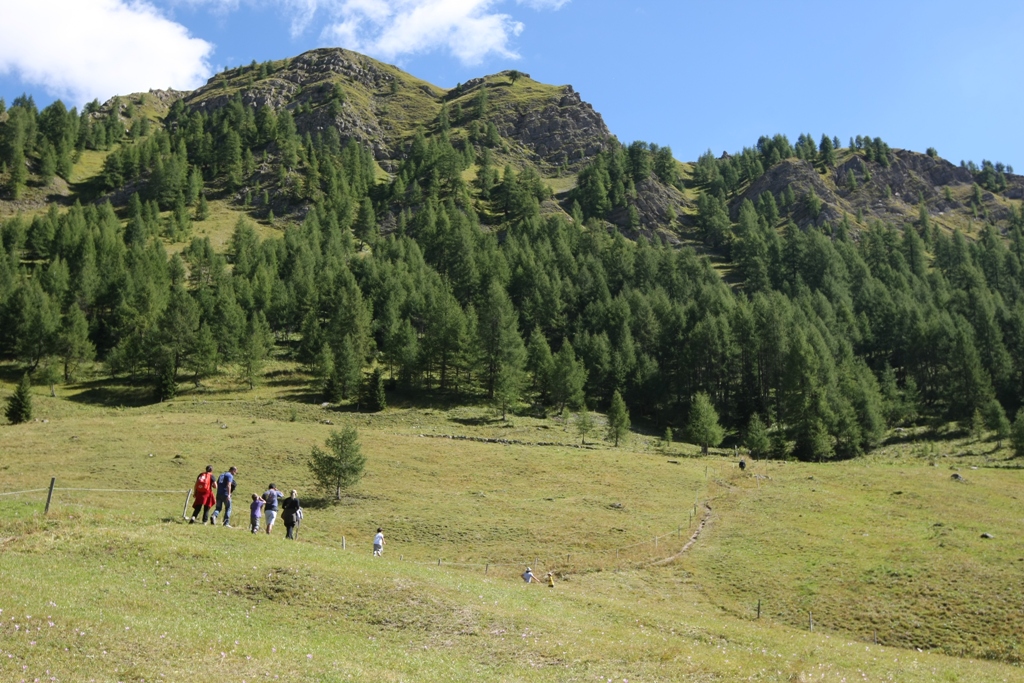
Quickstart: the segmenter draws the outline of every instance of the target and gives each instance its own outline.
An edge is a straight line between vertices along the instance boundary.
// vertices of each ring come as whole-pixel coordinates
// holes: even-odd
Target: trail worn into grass
[[[705,528],[711,521],[712,509],[709,503],[704,503],[704,513],[696,529],[681,549],[680,551],[673,555],[650,563],[651,566],[659,566],[668,564],[678,559],[695,545],[701,534]]]

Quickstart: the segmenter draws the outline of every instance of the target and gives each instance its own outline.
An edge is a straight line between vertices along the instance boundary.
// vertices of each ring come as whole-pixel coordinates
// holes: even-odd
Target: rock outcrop
[[[575,169],[594,157],[606,147],[612,136],[601,116],[589,103],[583,101],[571,86],[565,86],[559,99],[549,101],[538,107],[534,102],[531,106],[513,107],[495,112],[493,118],[500,134],[504,137],[516,141],[532,152],[534,161],[551,166],[567,166]]]

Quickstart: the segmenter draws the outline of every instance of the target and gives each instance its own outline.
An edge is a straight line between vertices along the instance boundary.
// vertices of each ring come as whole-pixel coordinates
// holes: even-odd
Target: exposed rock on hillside
[[[256,108],[266,105],[278,110],[286,108],[294,112],[298,131],[314,133],[336,128],[344,140],[353,139],[372,148],[379,163],[386,168],[395,168],[391,161],[401,159],[411,134],[418,127],[430,129],[443,102],[461,98],[468,103],[480,88],[487,88],[492,101],[488,117],[503,138],[514,145],[513,155],[521,155],[524,161],[549,167],[566,166],[574,170],[603,150],[612,136],[600,115],[569,86],[559,88],[537,84],[524,74],[520,83],[513,83],[506,73],[491,77],[475,79],[448,92],[365,56],[345,50],[333,48],[313,50],[276,66],[273,72],[262,79],[246,69],[213,77],[207,85],[185,97],[187,107],[210,112],[225,106],[237,96],[247,107]],[[343,86],[346,96],[340,106],[328,107],[336,84]]]
[[[743,200],[747,199],[756,203],[762,192],[769,191],[778,198],[787,188],[791,187],[796,199],[796,204],[792,216],[793,220],[802,227],[813,224],[820,225],[827,221],[835,223],[841,220],[845,204],[829,186],[810,162],[793,159],[789,159],[775,165],[749,187],[731,206],[731,216],[734,221],[738,219],[739,208]],[[817,216],[813,216],[807,207],[807,199],[812,190],[822,202],[821,210]]]
[[[641,227],[640,233],[650,237],[658,227],[666,227],[672,224],[674,217],[681,216],[689,204],[677,188],[663,183],[653,176],[636,185],[637,195],[632,204],[639,214]],[[613,211],[607,218],[621,229],[627,228],[629,221],[629,213],[627,208],[620,208]]]
[[[730,203],[731,218],[736,221],[744,198],[756,203],[762,192],[769,191],[779,200],[787,188],[791,188],[795,201],[786,215],[801,227],[841,222],[844,215],[859,216],[865,221],[876,220],[895,225],[916,221],[922,201],[932,217],[945,217],[949,225],[965,229],[975,217],[974,210],[965,198],[976,181],[971,171],[940,158],[905,150],[893,150],[888,166],[876,161],[868,161],[860,154],[853,155],[828,172],[808,161],[789,159],[775,165]],[[1009,220],[1011,213],[1005,199],[1024,198],[1024,177],[1007,174],[1007,190],[998,197],[990,192],[982,192],[980,211],[991,221],[998,223]],[[820,200],[821,206],[817,216],[812,215],[807,199],[812,190]]]
[[[607,146],[611,134],[599,113],[588,103],[584,102],[571,86],[564,86],[560,98],[542,103],[528,102],[522,105],[514,105],[495,112],[494,119],[499,132],[502,136],[516,141],[532,151],[535,161],[554,166],[565,165],[575,167],[595,156]]]

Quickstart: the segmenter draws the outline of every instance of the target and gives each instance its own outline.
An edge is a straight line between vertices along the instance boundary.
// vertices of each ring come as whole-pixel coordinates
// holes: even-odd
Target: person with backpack
[[[296,491],[292,489],[290,497],[284,499],[282,506],[282,519],[286,528],[286,539],[296,540],[296,530],[302,516],[301,505]]]
[[[230,522],[232,499],[232,494],[236,486],[235,477],[237,474],[237,468],[232,465],[229,470],[221,474],[217,481],[216,507],[211,518],[211,523],[215,524],[218,515],[223,507],[224,511],[224,527],[231,528]]]
[[[190,519],[189,524],[194,524],[201,509],[203,511],[202,524],[206,524],[208,520],[210,512],[215,503],[213,492],[216,485],[213,479],[212,471],[213,471],[212,465],[208,465],[205,469],[197,478],[194,487],[193,515]]]

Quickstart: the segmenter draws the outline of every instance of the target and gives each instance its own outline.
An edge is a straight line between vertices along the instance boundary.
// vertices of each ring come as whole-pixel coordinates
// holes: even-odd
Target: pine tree
[[[717,447],[724,438],[724,429],[720,426],[718,415],[708,395],[703,392],[697,392],[692,400],[687,430],[690,438],[701,447],[702,454],[707,455],[710,447]]]
[[[832,139],[823,134],[819,146],[819,159],[821,163],[827,167],[831,167],[835,165],[836,159],[835,145]]]
[[[313,387],[316,392],[322,395],[323,401],[334,402],[339,398],[333,381],[335,376],[335,364],[333,352],[328,344],[323,343],[314,358],[312,363]]]
[[[365,458],[362,454],[357,431],[354,427],[345,427],[341,432],[333,431],[326,441],[327,452],[314,445],[307,463],[310,472],[319,487],[326,492],[332,492],[336,500],[340,500],[342,492],[357,483],[361,477],[365,466]]]
[[[575,419],[575,426],[577,431],[581,436],[581,443],[585,446],[587,435],[593,430],[594,424],[592,416],[587,408],[584,403],[576,414]]]
[[[57,161],[55,150],[48,140],[44,140],[41,153],[39,170],[42,184],[47,187],[52,181],[56,173]]]
[[[17,147],[15,150],[8,167],[9,171],[8,186],[8,192],[11,199],[16,200],[20,199],[26,183],[28,179],[28,172],[25,166],[25,159],[24,154],[21,148]]]
[[[998,400],[993,399],[987,406],[984,415],[986,426],[995,433],[995,437],[998,443],[997,448],[1000,448],[1003,440],[1011,437],[1012,426],[1008,419],[1004,410]]]
[[[531,334],[527,349],[527,360],[526,367],[532,377],[532,389],[538,393],[541,402],[548,400],[550,389],[551,376],[554,368],[554,360],[546,338],[539,327],[535,327]]]
[[[387,403],[383,374],[380,368],[375,368],[369,377],[365,380],[359,406],[360,411],[365,412],[379,412],[385,410]]]
[[[973,414],[970,423],[969,429],[970,437],[975,441],[980,441],[985,431],[985,421],[980,409],[976,409]]]
[[[376,218],[372,203],[369,197],[365,197],[360,204],[356,221],[354,227],[354,231],[357,237],[365,242],[374,243],[377,229]]]
[[[175,367],[171,359],[167,358],[158,365],[155,388],[156,400],[161,402],[173,399],[176,395],[177,391],[177,384]]]
[[[249,319],[243,339],[240,341],[238,362],[240,379],[248,386],[250,390],[254,389],[265,362],[271,351],[273,340],[271,331],[262,312],[257,312]]]
[[[577,359],[573,348],[568,340],[563,340],[563,346],[555,356],[550,386],[551,399],[560,414],[568,406],[576,407],[582,404],[584,400],[584,389],[587,379],[587,371],[582,361]]]
[[[7,399],[7,405],[5,413],[8,420],[11,424],[18,424],[26,422],[32,419],[32,401],[31,397],[29,375],[25,373],[17,387],[14,394]]]
[[[41,363],[36,372],[36,381],[49,387],[51,397],[56,397],[55,389],[55,385],[61,378],[61,374],[59,366],[55,359],[51,358],[47,358]]]
[[[332,377],[337,393],[345,400],[357,395],[361,384],[363,360],[355,349],[351,335],[344,335],[337,346],[335,354],[335,371]]]
[[[519,398],[525,378],[526,351],[518,327],[518,316],[513,305],[504,288],[498,281],[492,280],[478,313],[478,340],[483,366],[484,378],[489,397],[497,400],[504,414],[508,406]],[[496,395],[500,390],[501,396]]]
[[[195,214],[195,221],[199,222],[207,220],[210,214],[210,209],[208,201],[206,198],[205,193],[200,192],[198,201],[196,205]]]
[[[745,444],[754,459],[761,459],[765,458],[769,455],[771,448],[771,444],[767,427],[762,421],[759,415],[755,413],[751,418],[748,426],[745,440]]]
[[[61,328],[58,332],[57,347],[60,357],[63,362],[63,376],[65,382],[72,382],[81,363],[91,361],[95,355],[95,347],[89,338],[88,321],[78,304],[74,303],[70,307],[62,322]]]
[[[193,372],[193,380],[196,386],[200,386],[203,379],[212,375],[217,371],[218,361],[218,346],[210,327],[207,323],[203,322],[193,340],[187,359],[187,367]]]
[[[629,431],[631,423],[628,410],[624,401],[617,389],[613,394],[607,416],[608,422],[608,429],[607,438],[613,441],[615,446],[618,447],[620,438],[624,437]]]

